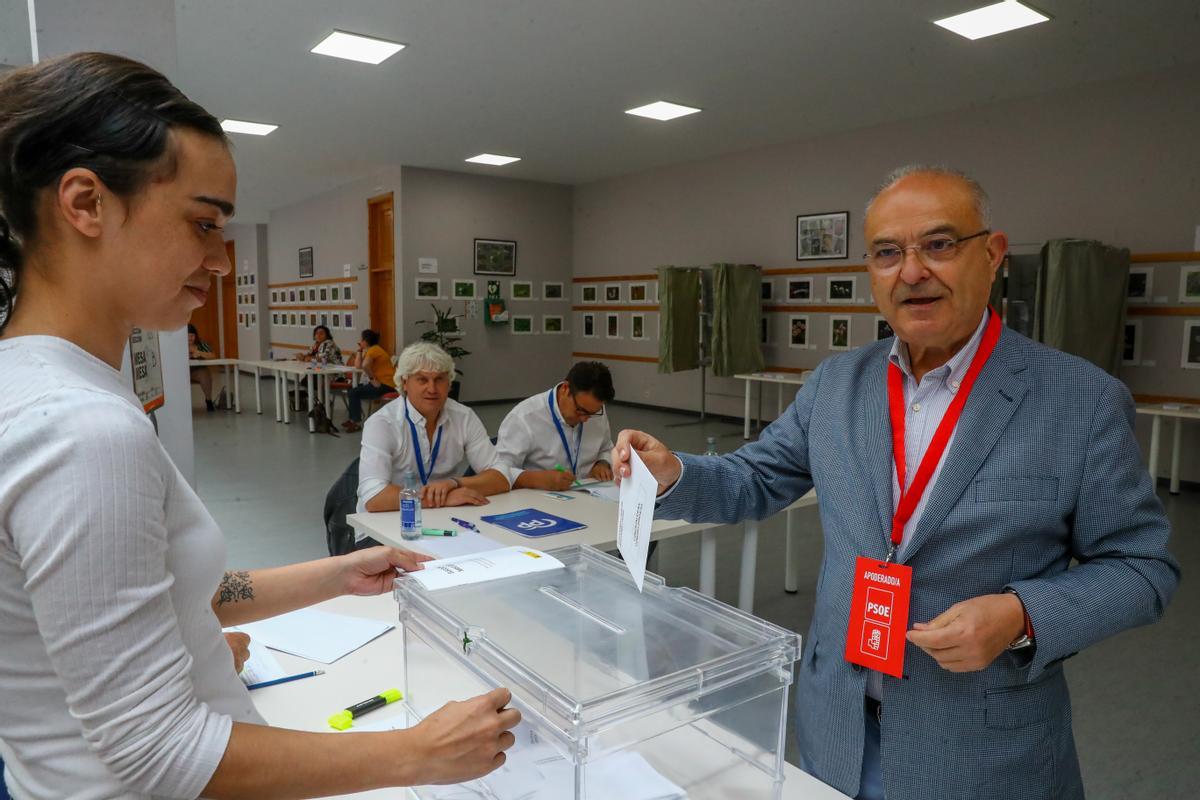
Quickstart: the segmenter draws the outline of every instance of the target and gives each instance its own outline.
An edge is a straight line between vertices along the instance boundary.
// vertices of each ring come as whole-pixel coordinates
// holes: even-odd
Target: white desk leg
[[[255,397],[257,414],[262,415],[262,410],[261,376],[261,368],[256,365],[254,369],[255,391]]]
[[[701,531],[700,556],[700,592],[710,597],[715,597],[716,571],[716,528],[708,528]]]
[[[750,419],[751,389],[752,381],[746,378],[745,383],[744,407],[743,440],[749,440],[750,436]]]
[[[229,410],[234,407],[232,394],[235,390],[235,386],[231,383],[230,378],[231,371],[236,377],[236,365],[225,365],[224,370],[225,387],[226,391],[225,396],[225,409]]]
[[[743,522],[743,534],[742,555],[738,608],[752,614],[755,588],[758,533],[758,520],[748,519]]]
[[[1153,415],[1150,449],[1148,461],[1148,468],[1152,483],[1152,489],[1157,486],[1157,463],[1159,450],[1161,430],[1161,421],[1162,417],[1159,415]]]
[[[234,405],[235,413],[240,413],[240,366],[235,364],[233,367],[234,393]]]
[[[279,370],[273,370],[274,379],[273,383],[276,418],[277,422],[283,422],[283,407],[286,400],[286,387],[281,387],[281,375]]]
[[[799,573],[799,533],[796,529],[794,520],[795,510],[788,510],[786,514],[785,580],[785,591],[793,594],[798,591]]]
[[[315,430],[313,415],[311,415],[316,401],[315,394],[314,372],[308,372],[306,381],[308,393],[308,400],[307,402],[309,415],[308,418],[308,424],[309,432],[314,434]]]
[[[1169,490],[1171,495],[1180,495],[1180,481],[1179,474],[1181,443],[1181,433],[1183,421],[1180,417],[1175,417],[1174,424],[1173,441],[1171,463],[1171,470]]]
[[[289,391],[288,387],[289,373],[283,371],[282,375],[283,379],[284,398],[284,422],[290,425],[291,419],[293,401],[288,395]],[[299,375],[292,375],[295,381],[295,385],[293,395],[298,406],[299,379]]]

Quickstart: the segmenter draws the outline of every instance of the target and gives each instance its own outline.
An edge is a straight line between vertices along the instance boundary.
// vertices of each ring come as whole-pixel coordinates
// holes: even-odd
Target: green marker
[[[403,699],[402,693],[397,689],[390,689],[382,693],[338,712],[328,719],[328,724],[336,730],[343,731],[352,727],[353,720],[365,714],[399,700]]]
[[[556,464],[554,469],[560,472],[565,472],[564,467],[560,464]],[[573,483],[574,486],[581,486],[580,481],[576,478]]]
[[[457,531],[452,529],[422,528],[421,532],[424,536],[447,537],[453,537],[457,535]]]

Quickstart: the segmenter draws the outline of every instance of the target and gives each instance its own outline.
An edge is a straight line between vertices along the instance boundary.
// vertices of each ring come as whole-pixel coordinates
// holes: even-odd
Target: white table
[[[1173,418],[1174,424],[1169,492],[1174,496],[1180,493],[1179,475],[1180,457],[1182,441],[1182,425],[1185,420],[1200,420],[1200,407],[1192,406],[1168,407],[1155,404],[1138,404],[1135,413],[1152,416],[1151,438],[1148,465],[1152,483],[1157,484],[1157,467],[1163,418]]]
[[[333,713],[374,693],[403,685],[404,658],[400,631],[396,628],[329,666],[273,650],[283,668],[291,674],[319,668],[325,670],[325,675],[256,690],[250,694],[257,709],[271,725],[289,729],[331,733],[326,721]],[[335,613],[398,622],[398,609],[390,594],[373,597],[342,597],[320,604],[317,608]],[[782,793],[783,800],[847,800],[846,796],[789,764],[785,764],[785,780]],[[360,800],[392,800],[416,797],[410,790],[397,788],[376,790],[351,796]],[[404,715],[399,703],[373,713],[364,719],[364,724]],[[734,799],[740,797],[737,787],[718,787],[711,797]]]
[[[812,370],[807,370],[801,374],[787,373],[769,373],[763,372],[736,374],[732,377],[745,380],[743,435],[744,440],[750,440],[751,400],[752,386],[756,383],[760,384],[758,411],[758,419],[761,426],[762,420],[762,400],[763,384],[771,383],[776,384],[778,389],[777,408],[777,417],[782,414],[784,406],[784,385],[802,386]]]
[[[510,492],[491,496],[487,505],[422,510],[425,527],[453,528],[452,516],[474,523],[484,535],[504,546],[529,546],[548,548],[585,543],[605,550],[616,546],[616,526],[617,504],[579,492],[567,493],[577,499],[565,501],[548,497],[545,491],[531,489],[518,489]],[[537,508],[584,524],[586,528],[541,539],[527,538],[481,521],[483,515],[500,514],[532,507]],[[651,529],[652,541],[698,532],[701,536],[699,590],[710,597],[716,594],[716,548],[718,524],[655,519]],[[406,542],[401,536],[399,511],[350,514],[346,521],[356,530],[383,543],[420,549],[420,542]],[[758,520],[746,520],[743,524],[743,533],[738,608],[752,613],[756,574]],[[784,589],[794,592],[797,587],[798,531],[793,528],[792,510],[817,504],[816,491],[811,491],[788,507],[787,546],[787,576]]]
[[[308,412],[312,411],[315,401],[315,381],[321,380],[328,415],[332,416],[333,404],[330,383],[336,377],[353,375],[362,371],[358,368],[342,365],[330,365],[314,368],[305,361],[267,361],[243,362],[255,370],[256,398],[259,413],[261,414],[261,391],[258,385],[262,370],[269,370],[274,376],[274,387],[276,406],[276,422],[291,423],[291,409],[288,400],[288,375],[294,376],[294,397],[298,406],[300,385],[302,377],[307,383],[308,401]],[[309,432],[314,432],[313,418],[309,417]]]
[[[242,395],[238,382],[238,365],[243,362],[235,358],[188,358],[188,367],[223,367],[221,371],[225,378],[225,386],[229,387],[230,383],[229,376],[232,371],[233,377],[233,392],[225,392],[225,408],[233,408],[238,414],[242,413]],[[228,405],[232,400],[233,406]]]

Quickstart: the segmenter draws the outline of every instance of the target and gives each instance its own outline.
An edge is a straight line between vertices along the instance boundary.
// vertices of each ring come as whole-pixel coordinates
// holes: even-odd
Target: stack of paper
[[[417,581],[428,590],[436,590],[563,568],[563,563],[542,552],[524,547],[507,547],[480,553],[425,562],[422,570],[406,574],[406,578]]]

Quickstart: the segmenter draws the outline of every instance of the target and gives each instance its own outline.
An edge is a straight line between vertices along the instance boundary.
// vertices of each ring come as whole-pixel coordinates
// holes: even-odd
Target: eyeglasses
[[[575,394],[571,394],[570,396],[578,414],[579,415],[585,417],[597,417],[604,416],[605,410],[603,404],[598,411],[591,411],[580,405]]]
[[[904,247],[889,243],[878,244],[869,252],[864,254],[864,258],[872,269],[879,271],[886,271],[894,269],[901,265],[907,251],[914,250],[921,262],[927,267],[932,267],[936,264],[951,261],[957,256],[963,243],[991,233],[990,229],[984,229],[974,234],[958,238],[943,234],[926,237],[916,244]]]

